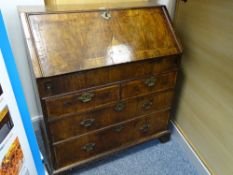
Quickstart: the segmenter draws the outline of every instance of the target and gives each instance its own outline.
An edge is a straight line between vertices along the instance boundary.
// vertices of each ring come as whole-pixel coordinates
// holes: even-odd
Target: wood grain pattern
[[[34,47],[33,40],[32,41],[31,36],[30,29],[28,25],[27,17],[26,13],[21,13],[20,16],[25,38],[27,45],[28,52],[30,55],[31,62],[30,60],[29,63],[30,65],[31,63],[31,69],[33,69],[35,77],[41,77],[42,73],[40,67],[39,62],[37,58],[36,48]]]
[[[132,142],[125,143],[125,144],[112,149],[102,153],[96,155],[82,161],[75,162],[73,163],[56,170],[52,173],[57,174],[67,172],[65,171],[71,169],[75,167],[79,167],[87,165],[91,162],[98,161],[106,157],[116,154],[120,151],[124,150],[133,146],[143,143],[147,141],[149,141],[153,139],[159,139],[165,137],[163,136],[168,136],[172,133],[168,130],[163,130],[165,131],[158,132],[155,134],[142,137],[141,138],[136,140]]]
[[[38,89],[39,87],[39,92],[41,97],[47,97],[52,96],[63,93],[75,91],[98,86],[105,84],[111,84],[115,82],[126,80],[135,79],[135,77],[140,78],[151,75],[155,76],[159,74],[177,70],[179,66],[179,56],[169,56],[162,59],[157,59],[140,62],[136,62],[128,64],[124,64],[116,66],[102,68],[100,69],[96,69],[88,71],[77,72],[75,73],[46,78],[41,78],[37,79]]]
[[[171,106],[173,97],[173,91],[167,91],[152,95],[154,94],[150,94],[146,96],[141,97],[141,98],[138,103],[137,110],[137,115],[141,115],[150,113],[154,111],[155,110],[160,110],[167,107]]]
[[[170,133],[167,127],[174,92],[173,91],[176,81],[177,71],[179,67],[182,48],[176,37],[166,10],[164,6],[152,7],[143,6],[139,8],[124,6],[121,8],[112,6],[108,11],[100,9],[82,10],[79,6],[76,10],[61,11],[60,7],[43,10],[21,12],[24,19],[22,19],[26,35],[28,39],[28,47],[31,47],[30,57],[34,63],[36,79],[44,117],[45,127],[48,139],[46,143],[48,149],[51,153],[50,159],[52,163],[52,174],[62,172],[70,168],[110,154],[117,151],[153,138],[158,138],[162,141],[167,141]]]
[[[119,103],[116,103],[107,107],[99,109],[85,113],[83,113],[71,116],[66,116],[64,117],[60,120],[53,121],[49,123],[49,127],[53,141],[54,142],[66,139],[71,137],[80,135],[99,129],[103,128],[107,126],[134,118],[136,115],[137,101],[133,100],[131,100],[127,102],[124,101],[120,103],[124,105],[124,108],[120,111],[116,111],[116,108]],[[81,125],[81,123],[88,120],[92,122],[88,125]]]
[[[179,54],[181,52],[180,48],[174,38],[173,33],[161,8],[143,8],[141,9],[119,10],[110,10],[111,18],[106,21],[101,15],[106,11],[102,10],[87,12],[79,12],[52,14],[28,14],[28,19],[34,43],[37,53],[39,64],[43,77],[58,75],[83,70],[129,62],[163,56]]]
[[[233,61],[233,41],[233,25],[232,21],[233,17],[233,0],[227,0],[221,1],[215,0],[209,1],[191,0],[186,3],[180,2],[177,12],[176,21],[176,27],[184,45],[184,52],[182,65],[183,71],[182,92],[181,90],[178,109],[175,120],[207,165],[214,174],[233,175],[233,141],[232,139],[233,129],[232,125],[233,121]]]
[[[145,117],[135,119],[131,121],[119,124],[97,132],[89,134],[68,142],[56,145],[54,149],[55,149],[57,164],[58,167],[62,167],[73,163],[79,161],[89,158],[106,151],[134,141],[146,136],[151,135],[160,131],[166,130],[169,116],[169,112],[164,112],[160,113],[155,113]],[[91,143],[94,144],[93,147],[88,150],[84,150],[84,146]],[[67,150],[65,155],[63,150]],[[118,130],[119,126],[123,129]]]
[[[99,89],[86,91],[79,93],[72,94],[63,96],[60,97],[60,96],[52,98],[45,100],[47,115],[51,117],[56,116],[58,116],[66,114],[73,114],[79,112],[84,112],[89,109],[94,109],[100,106],[102,106],[106,104],[113,103],[119,100],[119,86],[115,85],[117,86],[111,86]],[[88,94],[90,94],[89,97],[88,101],[84,101],[82,97],[87,98]]]
[[[176,81],[176,72],[171,72],[167,74],[163,74],[159,76],[155,76],[153,75],[146,77],[142,79],[139,79],[132,81],[127,82],[122,84],[122,88],[121,95],[122,98],[128,98],[136,96],[139,94],[142,95],[150,94],[151,93],[165,90],[169,89],[174,88]]]
[[[110,106],[102,108],[97,110],[93,110],[86,113],[80,113],[82,114],[64,116],[61,120],[52,121],[48,124],[54,144],[57,141],[68,139],[72,137],[76,136],[108,126],[128,120],[143,115],[150,113],[154,111],[159,111],[165,109],[170,109],[171,105],[171,101],[173,94],[172,92],[164,92],[160,94],[151,94],[150,96],[140,97],[135,99],[131,99],[126,101],[121,101]],[[148,101],[152,101],[151,105],[148,110],[144,105]],[[122,105],[123,106],[119,109],[118,105]],[[86,126],[83,122],[85,122],[86,120]]]

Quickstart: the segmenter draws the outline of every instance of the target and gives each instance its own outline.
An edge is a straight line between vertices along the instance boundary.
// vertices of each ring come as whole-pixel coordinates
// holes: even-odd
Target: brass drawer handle
[[[94,93],[86,92],[84,93],[79,97],[78,96],[79,101],[84,102],[82,103],[86,103],[92,101],[93,97],[94,97]]]
[[[151,100],[147,100],[143,103],[143,107],[142,105],[143,109],[148,110],[153,106],[153,101]]]
[[[124,110],[125,108],[125,104],[121,102],[117,104],[114,109],[116,112],[120,112]]]
[[[93,151],[95,148],[96,144],[94,143],[89,143],[85,145],[82,147],[82,151],[83,150],[87,152]]]
[[[150,127],[151,126],[147,123],[145,123],[142,127],[141,126],[139,130],[143,133],[145,133],[149,131]]]
[[[90,119],[86,119],[80,122],[80,125],[86,128],[91,127],[95,121],[96,120],[92,118]]]
[[[119,125],[115,127],[114,130],[116,132],[120,132],[124,129],[123,125]]]
[[[156,78],[152,76],[152,77],[149,78],[144,81],[144,82],[147,87],[151,87],[155,86],[156,82]]]

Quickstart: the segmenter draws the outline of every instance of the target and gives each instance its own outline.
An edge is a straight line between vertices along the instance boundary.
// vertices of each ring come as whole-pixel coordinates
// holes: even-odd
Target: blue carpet
[[[175,137],[171,137],[170,141],[164,144],[159,143],[156,139],[125,150],[117,154],[103,160],[90,164],[84,168],[74,169],[69,175],[198,175],[198,173],[194,166],[191,163],[186,153],[182,147],[178,142]]]

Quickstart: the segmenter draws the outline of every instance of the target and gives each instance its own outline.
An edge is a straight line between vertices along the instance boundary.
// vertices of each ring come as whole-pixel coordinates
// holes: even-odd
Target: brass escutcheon
[[[114,108],[116,112],[120,112],[124,110],[125,106],[125,104],[121,102],[120,102],[114,107],[116,108]]]
[[[156,80],[156,78],[152,76],[152,77],[149,78],[144,81],[145,85],[149,87],[151,87],[155,86]]]
[[[89,92],[86,92],[84,93],[78,98],[81,102],[86,103],[91,101],[94,96],[94,94]]]
[[[95,143],[89,143],[85,145],[82,147],[82,151],[83,150],[87,152],[93,151],[96,145]]]
[[[87,128],[91,126],[92,126],[95,121],[96,120],[92,118],[90,119],[86,119],[80,122],[80,125],[86,127]]]
[[[149,131],[150,125],[147,123],[145,123],[139,130],[143,133],[145,133]]]
[[[111,17],[111,15],[109,11],[107,10],[108,11],[104,11],[101,15],[105,20],[109,20]]]

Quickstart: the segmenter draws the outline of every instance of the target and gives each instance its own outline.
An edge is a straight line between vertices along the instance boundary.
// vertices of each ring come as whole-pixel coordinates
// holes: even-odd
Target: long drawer
[[[163,112],[150,114],[147,116],[135,119],[127,122],[121,123],[111,127],[92,133],[70,140],[70,141],[54,145],[54,150],[56,162],[56,169],[61,168],[67,165],[87,159],[94,156],[105,152],[123,145],[137,141],[144,138],[144,137],[152,135],[157,133],[161,131],[166,131],[169,117],[169,111],[165,111]]]
[[[149,96],[141,97],[136,99],[132,99],[120,102],[105,108],[76,115],[69,116],[65,116],[61,119],[56,120],[48,123],[48,127],[50,131],[53,142],[57,142],[58,141],[67,139],[74,136],[81,135],[87,132],[93,131],[111,125],[124,121],[131,119],[138,116],[147,114],[152,111],[166,109],[170,108],[172,96],[173,96],[173,91],[168,91],[158,94],[152,94]],[[149,100],[149,104],[147,104]]]
[[[169,56],[169,57],[138,62],[128,64],[124,64],[115,66],[96,69],[80,72],[57,76],[37,79],[37,81],[40,97],[46,97],[64,93],[75,91],[105,84],[131,79],[135,77],[142,77],[148,75],[156,75],[165,72],[175,70],[178,68],[178,62],[179,56]]]

